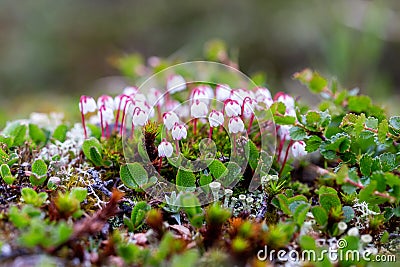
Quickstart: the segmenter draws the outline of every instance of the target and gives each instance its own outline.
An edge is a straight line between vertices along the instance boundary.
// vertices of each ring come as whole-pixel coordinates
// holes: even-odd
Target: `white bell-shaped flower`
[[[100,119],[102,122],[103,126],[112,123],[114,119],[114,114],[112,109],[104,105],[99,108],[98,115]]]
[[[173,152],[173,148],[172,144],[165,139],[164,138],[158,147],[158,153],[159,157],[171,157]]]
[[[138,89],[137,87],[133,86],[128,86],[123,89],[123,94],[128,95],[133,95],[137,93]]]
[[[216,87],[216,98],[217,100],[222,102],[229,98],[230,94],[232,89],[228,86],[230,85],[222,84],[218,84]]]
[[[214,98],[214,94],[212,89],[210,86],[206,85],[200,85],[193,89],[193,90],[191,93],[191,98],[192,102],[196,102],[194,101],[198,100],[208,105],[210,101],[210,100]]]
[[[100,109],[100,107],[105,106],[109,109],[114,110],[115,108],[114,100],[113,97],[107,95],[103,95],[98,98],[97,103],[98,108]]]
[[[235,134],[239,132],[243,132],[244,130],[244,124],[241,118],[237,116],[230,118],[228,125],[229,132]]]
[[[164,104],[164,100],[163,95],[161,91],[155,88],[151,88],[149,91],[149,93],[147,95],[147,99],[150,106],[156,106],[154,105],[160,106]]]
[[[185,126],[186,125],[180,124],[176,124],[172,129],[172,136],[174,140],[177,140],[186,139],[187,135],[187,130]]]
[[[239,103],[235,100],[231,99],[226,99],[228,100],[225,100],[224,108],[225,110],[225,114],[229,117],[239,116],[241,113],[241,107]]]
[[[197,100],[192,104],[191,109],[191,116],[194,118],[201,118],[207,116],[208,112],[208,107],[205,103],[198,100]]]
[[[133,113],[132,118],[132,122],[134,126],[143,126],[147,123],[148,119],[148,114],[143,110],[137,107],[136,107]]]
[[[294,109],[295,105],[295,101],[294,98],[287,94],[283,93],[278,93],[277,95],[276,102],[281,102],[286,105],[286,109]]]
[[[167,80],[167,90],[170,94],[174,94],[175,93],[186,89],[186,82],[184,78],[180,75],[171,75]]]
[[[179,123],[179,117],[172,111],[171,111],[163,114],[163,120],[165,127],[169,130],[171,130],[176,123]]]
[[[291,152],[294,158],[299,158],[303,157],[307,155],[307,153],[305,149],[305,143],[302,141],[296,141],[298,142],[294,142],[291,147]]]
[[[96,111],[97,107],[96,102],[93,97],[83,95],[80,99],[79,108],[81,113],[85,114]]]
[[[224,117],[222,113],[222,112],[214,110],[213,109],[210,113],[209,118],[210,127],[217,127],[223,124],[224,122]]]

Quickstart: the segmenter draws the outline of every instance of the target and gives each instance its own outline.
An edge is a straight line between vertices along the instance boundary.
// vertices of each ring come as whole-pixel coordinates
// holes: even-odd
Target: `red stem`
[[[101,128],[102,130],[102,138],[106,137],[104,136],[104,134],[105,136],[104,131],[103,119],[102,108],[104,106],[100,107],[99,111],[100,113]]]
[[[213,127],[210,127],[209,131],[209,135],[208,138],[211,139],[212,139]]]
[[[283,160],[282,166],[279,172],[279,177],[280,177],[286,164],[289,152],[290,149],[293,143],[293,141],[291,140],[288,145],[287,149],[286,150],[284,161]]]
[[[252,114],[250,118],[248,130],[247,128],[247,135],[249,135],[251,130],[252,125],[254,120],[254,114]]]
[[[179,140],[175,140],[175,142],[177,154],[179,157],[180,151]]]
[[[85,139],[87,139],[87,133],[85,121],[85,117],[83,111],[83,105],[82,101],[80,102],[81,106],[81,110],[82,110],[81,112],[82,124],[84,131]]]

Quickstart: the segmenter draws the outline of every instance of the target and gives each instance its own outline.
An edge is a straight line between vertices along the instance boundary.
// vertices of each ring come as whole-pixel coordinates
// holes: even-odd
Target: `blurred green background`
[[[56,1],[52,0],[20,1],[0,0],[0,127],[9,119],[25,117],[31,112],[66,111],[67,117],[77,115],[77,100],[80,94],[100,95],[110,89],[118,92],[118,78],[106,78],[120,76],[119,71],[110,64],[116,58],[132,53],[141,53],[144,57],[157,56],[168,58],[202,59],[204,43],[215,37],[227,43],[232,55],[238,60],[242,71],[249,75],[260,70],[266,74],[267,85],[274,91],[291,91],[300,96],[305,90],[290,78],[293,73],[307,67],[315,69],[329,77],[336,77],[346,88],[359,87],[362,93],[370,94],[376,101],[384,104],[391,114],[399,111],[400,73],[400,1],[394,0],[379,1],[345,0],[328,1],[318,0],[269,0],[244,1],[240,0],[167,1],[139,0],[132,1],[106,0]]]

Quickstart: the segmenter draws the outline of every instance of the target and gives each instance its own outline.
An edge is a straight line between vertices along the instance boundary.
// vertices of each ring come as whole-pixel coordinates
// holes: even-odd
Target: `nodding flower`
[[[208,118],[210,126],[209,135],[209,139],[212,139],[212,134],[214,126],[215,127],[217,127],[223,124],[224,122],[224,117],[222,112],[214,110],[212,110],[209,115],[209,118]]]
[[[99,115],[102,131],[102,137],[105,137],[110,135],[109,129],[109,125],[113,122],[114,118],[114,115],[113,110],[105,105],[104,105],[100,107],[98,111],[98,117]]]
[[[123,94],[128,95],[134,95],[138,92],[138,88],[135,86],[128,86],[123,89]]]
[[[171,130],[177,122],[178,124],[179,122],[179,117],[172,111],[168,112],[165,112],[163,115],[163,122],[167,130]]]
[[[169,142],[164,138],[158,147],[158,154],[160,158],[167,157],[171,157],[173,152],[173,147],[171,143]]]
[[[241,113],[241,107],[238,102],[238,101],[231,99],[226,99],[224,103],[224,113],[229,117],[239,116]]]
[[[148,119],[148,116],[146,112],[139,107],[135,107],[134,111],[133,112],[132,118],[132,122],[134,126],[143,126],[147,123]]]
[[[273,103],[273,101],[272,96],[270,92],[267,88],[262,87],[258,87],[257,89],[256,87],[255,98],[258,103],[264,103],[268,109]]]
[[[243,89],[239,88],[241,89],[236,89],[231,91],[230,94],[230,99],[235,100],[239,103],[240,106],[242,106],[243,102],[246,97],[249,97],[253,99],[255,98],[254,93],[251,91],[250,91]]]
[[[169,94],[173,94],[175,93],[186,89],[186,82],[184,78],[180,75],[172,75],[168,77],[167,82],[167,90]]]
[[[87,133],[85,121],[85,114],[96,111],[97,107],[96,102],[92,97],[83,95],[80,98],[79,107],[80,113],[81,111],[82,125],[84,130],[85,138],[87,138]]]
[[[222,112],[214,110],[213,109],[210,113],[209,118],[209,122],[211,127],[217,127],[223,124],[224,122],[224,117],[222,113]]]
[[[245,131],[244,130],[244,124],[241,118],[237,116],[233,117],[231,117],[228,124],[228,128],[229,132],[234,134]]]
[[[197,130],[197,124],[198,118],[201,118],[207,116],[208,112],[208,107],[205,103],[198,101],[200,100],[195,100],[195,101],[191,106],[191,115],[194,119],[193,120],[193,134],[196,134]]]
[[[187,130],[184,124],[178,124],[176,123],[172,129],[172,136],[174,140],[178,140],[178,141],[182,139],[186,139],[187,135]]]
[[[246,118],[249,118],[254,115],[254,111],[256,104],[257,103],[255,99],[249,97],[245,97],[247,98],[244,98],[242,106],[241,115]]]
[[[200,118],[205,117],[208,113],[208,107],[205,103],[200,101],[201,100],[195,100],[193,104],[191,106],[191,116],[194,118]]]
[[[230,95],[232,90],[229,86],[230,85],[222,84],[218,84],[216,87],[216,98],[218,101],[222,101],[222,102],[229,98]]]
[[[200,85],[193,89],[190,96],[192,103],[197,100],[203,102],[208,105],[210,101],[210,100],[214,98],[214,94],[212,89],[210,86],[206,85]]]
[[[307,151],[305,149],[305,143],[302,141],[296,141],[298,142],[294,142],[291,147],[291,151],[294,158],[299,158],[303,157],[307,155]]]
[[[276,102],[280,102],[284,104],[285,105],[287,110],[294,109],[295,107],[295,102],[294,98],[289,95],[282,92],[278,92],[275,96],[274,99]]]
[[[97,107],[96,102],[93,97],[82,95],[80,99],[79,108],[81,113],[85,114],[96,111]]]
[[[115,108],[114,100],[111,96],[105,95],[103,95],[99,97],[97,101],[97,105],[99,109],[103,106],[105,106],[109,109],[114,110]]]

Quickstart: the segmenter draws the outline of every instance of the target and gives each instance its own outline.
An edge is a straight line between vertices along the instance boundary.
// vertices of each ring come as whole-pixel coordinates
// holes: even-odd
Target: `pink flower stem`
[[[110,124],[106,123],[106,134],[107,138],[110,138],[111,134],[109,125]]]
[[[118,124],[121,110],[122,98],[123,100],[126,96],[124,95],[122,96],[121,96],[117,111],[116,118],[115,122],[114,131],[118,132]],[[121,126],[122,128],[122,125]]]
[[[179,157],[180,151],[179,140],[175,140],[175,142],[177,154]]]
[[[282,166],[279,172],[279,177],[280,177],[283,171],[286,164],[289,152],[290,149],[293,144],[293,143],[292,139],[289,143],[287,148],[286,151],[283,163],[282,162]]]
[[[87,133],[85,121],[85,117],[83,112],[81,112],[82,124],[84,131],[85,139],[87,139]],[[81,100],[80,102],[81,106],[81,110],[83,110],[83,104]]]
[[[249,126],[247,130],[247,135],[249,135],[251,130],[252,125],[254,120],[254,113],[253,113],[250,118],[249,122]]]
[[[100,121],[102,133],[101,137],[104,138],[105,136],[104,126],[103,119],[102,106],[99,110],[100,114]]]
[[[199,119],[195,118],[193,120],[193,134],[196,135],[197,131],[197,120]]]
[[[209,132],[209,136],[207,137],[211,140],[212,139],[213,127],[210,127]]]
[[[126,101],[124,107],[122,117],[120,132],[121,137],[122,136],[124,129],[125,131],[124,126],[125,117],[127,106],[129,101]]]

